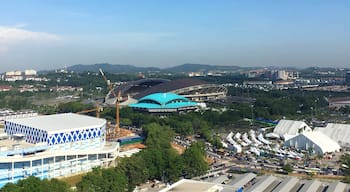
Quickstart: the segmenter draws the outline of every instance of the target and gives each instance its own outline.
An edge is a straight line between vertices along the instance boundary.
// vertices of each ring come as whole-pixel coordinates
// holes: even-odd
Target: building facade
[[[118,142],[106,143],[106,120],[87,116],[69,113],[67,114],[62,114],[5,120],[5,131],[7,138],[0,139],[0,188],[9,182],[14,182],[32,175],[42,179],[47,178],[63,177],[82,172],[86,172],[97,166],[107,166],[113,163],[119,152],[119,146]]]

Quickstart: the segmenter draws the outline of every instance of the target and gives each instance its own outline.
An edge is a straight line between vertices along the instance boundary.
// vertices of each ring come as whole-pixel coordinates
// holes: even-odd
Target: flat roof
[[[244,187],[244,185],[245,185],[257,176],[256,174],[252,173],[247,173],[242,176],[235,179],[231,182],[233,187],[238,188],[238,189]]]
[[[64,114],[59,114],[40,116],[31,117],[15,119],[6,120],[6,122],[9,122],[18,124],[38,129],[47,131],[49,133],[55,133],[65,131],[76,130],[80,130],[90,128],[95,128],[103,126],[107,120],[89,116],[71,113],[62,113]]]
[[[266,189],[276,181],[276,177],[272,176],[267,176],[263,178],[262,178],[250,188],[246,191],[249,192],[262,192]]]
[[[187,179],[183,179],[175,183],[168,188],[159,191],[162,192],[202,192],[225,191],[235,191],[235,188],[234,188],[230,186],[213,183],[201,181],[189,180]]]
[[[347,185],[344,183],[339,182],[335,182],[330,184],[329,184],[328,188],[326,192],[344,192],[346,188]]]
[[[299,179],[298,179],[294,177],[290,177],[285,179],[271,192],[287,192],[292,190],[295,186],[296,185],[298,184]]]
[[[307,181],[301,189],[300,192],[318,192],[322,184],[320,181],[316,180],[309,180],[311,181]]]

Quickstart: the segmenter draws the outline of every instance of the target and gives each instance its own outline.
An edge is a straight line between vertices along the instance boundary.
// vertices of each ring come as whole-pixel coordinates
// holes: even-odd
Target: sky
[[[215,1],[207,0],[91,0],[0,0],[0,72],[27,69],[44,70],[55,69],[76,64],[92,64],[96,63],[129,64],[137,66],[153,66],[163,68],[188,63],[196,63],[218,65],[254,66],[280,66],[305,68],[310,66],[327,67],[350,67],[350,0],[219,0]]]

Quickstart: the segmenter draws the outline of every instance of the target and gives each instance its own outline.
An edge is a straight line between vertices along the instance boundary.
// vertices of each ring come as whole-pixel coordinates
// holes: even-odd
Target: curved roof
[[[163,105],[167,104],[167,103],[172,101],[175,100],[189,101],[188,99],[182,96],[172,93],[155,93],[144,97],[139,100],[139,102],[142,102],[146,100],[151,100],[155,101],[160,104]]]
[[[172,93],[153,93],[155,94],[148,95],[142,98],[137,102],[139,103],[129,105],[130,107],[143,108],[157,109],[160,108],[171,108],[171,109],[191,106],[195,106],[198,104],[195,102],[193,102],[186,98],[182,96]]]
[[[151,87],[156,86],[163,83],[170,81],[171,80],[165,79],[152,78],[148,78],[146,79],[142,79],[134,81],[131,81],[114,88],[114,92],[117,93],[120,91],[122,96],[127,96],[128,94],[133,95],[138,94],[141,92],[142,92]],[[110,91],[105,99],[110,99],[115,97]]]
[[[135,98],[138,99],[150,94],[154,93],[163,92],[171,92],[175,90],[183,88],[188,87],[199,85],[209,84],[209,83],[198,79],[192,78],[185,78],[181,79],[178,79],[170,81],[165,82],[154,86],[149,88],[144,91],[139,93],[140,94],[135,95]]]

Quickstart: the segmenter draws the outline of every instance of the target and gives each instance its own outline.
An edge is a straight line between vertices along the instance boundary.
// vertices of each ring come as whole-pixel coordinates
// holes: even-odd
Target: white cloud
[[[0,26],[0,43],[15,43],[23,41],[40,41],[45,40],[43,41],[51,40],[58,40],[62,39],[57,35],[43,32],[35,32],[27,30],[21,28],[11,27],[6,27]]]
[[[4,46],[0,45],[0,54],[3,53],[7,52],[8,50],[8,48]]]

